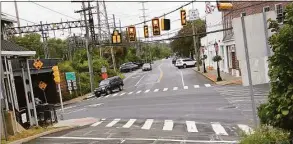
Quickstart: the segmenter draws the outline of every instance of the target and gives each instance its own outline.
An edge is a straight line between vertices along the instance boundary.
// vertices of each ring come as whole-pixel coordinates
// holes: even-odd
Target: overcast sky
[[[17,2],[19,12],[20,22],[21,26],[32,25],[41,21],[44,23],[48,22],[49,23],[56,22],[65,21],[69,21],[78,20],[81,18],[80,14],[74,13],[75,10],[80,10],[82,3],[73,3],[69,1],[65,2],[47,2],[41,2],[44,0],[34,1],[23,1],[25,0]],[[112,15],[115,14],[116,23],[119,24],[119,20],[121,20],[121,25],[126,26],[138,23],[143,21],[142,14],[142,5],[139,1],[131,2],[125,2],[117,0],[117,2],[106,2],[106,6],[110,22],[113,22]],[[147,20],[157,16],[160,16],[173,10],[189,2],[188,1],[176,2],[167,1],[165,2],[152,2],[148,1],[145,5],[146,10]],[[181,12],[177,11],[165,17],[166,18],[171,19],[171,30],[169,31],[170,35],[169,36],[173,36],[181,27],[180,20],[180,13]],[[9,2],[2,2],[2,12],[9,14],[12,17],[16,15],[15,10],[14,4],[13,0]],[[199,10],[200,18],[205,16],[205,2],[194,2],[194,8]],[[57,38],[65,38],[70,35],[68,30],[63,31],[55,32]],[[140,37],[143,37],[143,32],[142,25],[137,25],[137,32]],[[157,37],[154,39],[159,39],[168,37],[168,35],[165,31],[161,33],[165,36]],[[82,30],[78,29],[73,29],[72,33],[80,34]],[[183,8],[187,11],[193,8],[191,4]],[[95,13],[94,18],[95,24],[97,24],[97,16]],[[53,32],[50,32],[49,36],[54,37]],[[92,2],[91,5],[95,6],[97,2]],[[151,25],[151,23],[149,22],[146,24]],[[97,12],[94,9],[93,12]]]

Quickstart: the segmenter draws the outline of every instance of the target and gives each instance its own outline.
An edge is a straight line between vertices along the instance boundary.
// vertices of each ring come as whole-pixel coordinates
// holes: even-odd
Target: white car
[[[143,71],[152,70],[152,67],[150,63],[145,63],[144,65],[143,63],[142,70]]]
[[[196,65],[196,61],[191,59],[192,58],[179,58],[181,59],[177,59],[175,65],[178,69],[179,68],[194,67]]]

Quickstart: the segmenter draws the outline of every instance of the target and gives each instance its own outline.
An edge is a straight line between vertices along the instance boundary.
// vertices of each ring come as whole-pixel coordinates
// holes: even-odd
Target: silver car
[[[142,70],[143,71],[152,70],[152,67],[150,63],[145,63],[144,65],[143,63]]]

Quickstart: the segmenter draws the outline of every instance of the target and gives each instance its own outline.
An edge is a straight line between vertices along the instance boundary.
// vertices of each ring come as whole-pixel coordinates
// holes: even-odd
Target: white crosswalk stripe
[[[178,90],[178,87],[173,87],[173,90]]]
[[[136,92],[137,94],[141,93],[141,90]]]
[[[184,86],[184,89],[188,89],[188,86]]]
[[[123,124],[123,128],[130,128],[136,120],[137,119],[130,119],[124,126]]]
[[[134,92],[129,92],[128,95],[130,95]]]
[[[111,127],[116,124],[116,123],[120,121],[120,119],[114,119],[113,121],[106,125],[106,127]]]
[[[238,124],[238,127],[247,134],[252,134],[254,132],[253,129],[246,125],[240,124]]]
[[[164,88],[163,91],[167,91],[168,89],[169,88]]]
[[[205,84],[206,87],[211,87],[211,85],[209,84]]]
[[[199,88],[199,85],[194,85],[194,88]]]
[[[211,124],[214,131],[217,135],[228,135],[228,134],[224,128],[220,123],[213,123]]]
[[[198,132],[198,130],[194,121],[186,121],[187,131],[190,132]]]
[[[150,90],[149,89],[144,92],[144,93],[148,93]]]
[[[121,93],[120,96],[124,96],[122,95],[126,94],[125,91],[124,93]]]
[[[158,92],[159,90],[160,89],[155,89],[154,92]]]
[[[144,129],[149,130],[151,127],[154,120],[152,119],[147,119],[141,129]]]
[[[165,120],[163,128],[163,130],[167,131],[171,131],[173,128],[173,121],[171,120]]]
[[[91,125],[93,127],[97,126],[103,122],[104,121],[99,121]]]

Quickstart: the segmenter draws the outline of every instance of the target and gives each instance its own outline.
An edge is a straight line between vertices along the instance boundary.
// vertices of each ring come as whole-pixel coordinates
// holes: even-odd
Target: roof
[[[2,47],[1,55],[11,55],[26,56],[33,56],[37,53],[35,51],[31,51],[14,43],[8,41],[2,40],[1,41],[1,49]]]
[[[6,15],[2,13],[1,16],[1,20],[13,23],[16,23],[18,21],[16,19],[9,17]]]
[[[3,51],[29,51],[29,50],[16,44],[5,40],[1,40],[2,50]]]

